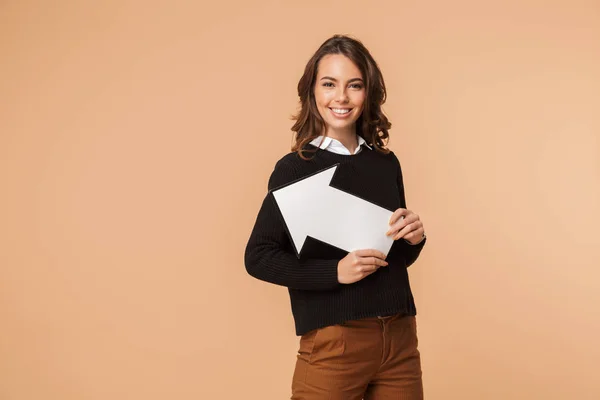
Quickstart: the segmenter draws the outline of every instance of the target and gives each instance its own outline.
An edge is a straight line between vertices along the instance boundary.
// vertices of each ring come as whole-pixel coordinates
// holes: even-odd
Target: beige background
[[[384,108],[393,123],[391,146],[403,163],[409,207],[422,216],[430,241],[411,272],[417,307],[427,399],[599,399],[600,275],[600,3],[596,1],[390,1],[386,2],[276,1],[163,2],[3,0],[0,9],[0,400],[140,399],[288,399],[297,343],[286,289],[251,279],[243,267],[243,251],[275,161],[290,149],[290,116],[297,109],[296,85],[305,64],[321,42],[334,33],[350,33],[362,40],[381,64],[390,95]]]

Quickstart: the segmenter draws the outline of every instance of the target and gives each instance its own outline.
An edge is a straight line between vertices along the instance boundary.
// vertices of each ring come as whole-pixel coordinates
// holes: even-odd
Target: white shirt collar
[[[338,140],[327,136],[319,136],[311,141],[310,144],[320,148],[334,153],[348,155],[352,155],[348,149]],[[358,154],[362,149],[363,145],[372,151],[372,149],[360,135],[357,135],[358,141],[358,145],[354,153],[354,154]]]

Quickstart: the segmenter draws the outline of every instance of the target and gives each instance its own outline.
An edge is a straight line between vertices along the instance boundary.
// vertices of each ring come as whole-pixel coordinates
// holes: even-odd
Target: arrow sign
[[[387,255],[394,241],[385,234],[389,228],[389,220],[393,212],[341,190],[331,187],[330,183],[339,165],[334,166],[281,188],[271,190],[283,217],[299,258],[306,237],[309,236],[349,252],[362,249],[376,249]]]

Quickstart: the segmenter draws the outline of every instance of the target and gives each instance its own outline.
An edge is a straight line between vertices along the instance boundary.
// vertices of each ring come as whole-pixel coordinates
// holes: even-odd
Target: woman
[[[286,229],[286,225],[270,192],[264,199],[245,251],[245,265],[249,274],[260,280],[288,287],[297,335],[301,337],[292,384],[292,399],[421,399],[423,395],[420,356],[417,346],[415,307],[406,270],[418,257],[426,241],[423,225],[418,215],[406,208],[401,167],[397,157],[385,147],[391,125],[381,109],[386,97],[385,83],[377,64],[362,43],[347,36],[336,35],[323,43],[309,61],[297,87],[302,107],[292,129],[296,134],[293,150],[277,162],[268,182],[269,190],[283,186],[339,163],[330,185],[394,212],[387,234],[395,239],[387,256],[374,248],[349,252],[309,237],[297,255]],[[318,197],[314,203],[305,205],[307,216],[320,205]]]

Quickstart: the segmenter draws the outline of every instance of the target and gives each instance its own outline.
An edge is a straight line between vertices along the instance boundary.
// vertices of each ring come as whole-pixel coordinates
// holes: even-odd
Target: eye
[[[361,89],[363,88],[362,84],[356,83],[358,84],[353,84],[350,86],[356,89]]]
[[[323,86],[326,87],[332,87],[333,85],[333,83],[331,82],[327,82],[323,83]],[[332,86],[329,86],[330,85]]]

